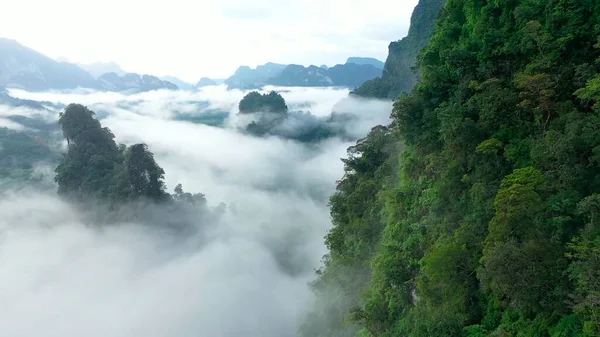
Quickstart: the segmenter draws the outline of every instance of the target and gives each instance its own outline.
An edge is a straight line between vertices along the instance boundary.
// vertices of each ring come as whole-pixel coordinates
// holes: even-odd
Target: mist
[[[346,156],[346,149],[376,125],[388,122],[392,102],[347,98],[348,90],[325,88],[264,88],[268,90],[280,90],[291,110],[302,110],[307,119],[291,119],[284,127],[291,132],[335,113],[342,113],[352,117],[346,126],[351,137],[332,137],[310,145],[277,136],[256,137],[240,132],[236,105],[246,92],[218,87],[208,87],[196,92],[176,91],[155,91],[132,95],[86,91],[34,93],[11,89],[10,94],[17,98],[48,102],[58,107],[71,103],[83,103],[97,113],[103,125],[111,129],[120,144],[146,143],[165,172],[165,182],[170,191],[180,182],[186,191],[205,194],[211,209],[225,203],[225,212],[219,217],[189,217],[195,230],[184,235],[166,232],[157,227],[137,222],[124,222],[108,226],[91,223],[81,211],[57,197],[55,189],[41,190],[35,187],[4,191],[0,198],[0,336],[92,337],[233,336],[264,337],[294,336],[313,299],[307,283],[312,280],[325,252],[323,237],[331,226],[327,202],[343,172],[342,158]],[[18,113],[21,108],[3,107],[0,111],[0,125],[19,130],[24,125],[4,118]],[[25,110],[28,116],[56,122],[59,109],[35,112]],[[169,222],[169,217],[188,216],[164,212],[159,208],[152,210],[153,223]],[[224,117],[216,126],[197,121],[208,115]],[[48,165],[40,165],[37,169],[49,177]]]

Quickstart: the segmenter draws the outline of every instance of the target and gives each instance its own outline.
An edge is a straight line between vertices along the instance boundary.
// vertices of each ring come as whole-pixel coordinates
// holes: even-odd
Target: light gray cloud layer
[[[220,224],[198,222],[199,234],[174,245],[166,238],[140,224],[126,224],[102,229],[82,224],[81,215],[54,195],[33,191],[19,191],[0,198],[0,335],[26,337],[173,337],[201,336],[222,337],[272,337],[293,336],[312,298],[307,284],[325,251],[323,237],[330,224],[326,199],[343,173],[341,159],[350,143],[334,138],[312,147],[274,137],[260,139],[242,135],[234,127],[218,128],[171,120],[175,111],[200,99],[208,99],[211,106],[225,107],[235,114],[237,101],[244,93],[213,87],[196,94],[160,91],[131,96],[106,93],[73,94],[10,92],[20,97],[58,102],[80,102],[112,111],[102,122],[114,132],[119,143],[145,141],[166,173],[166,182],[171,190],[180,181],[188,192],[204,192],[211,206],[225,201],[230,208]],[[372,125],[388,120],[391,102],[353,100],[340,107],[361,117],[355,131],[364,135]],[[313,102],[316,114],[327,115],[338,100],[348,93],[327,89],[298,88],[284,94],[288,102]],[[132,104],[125,108],[119,107],[123,102]]]

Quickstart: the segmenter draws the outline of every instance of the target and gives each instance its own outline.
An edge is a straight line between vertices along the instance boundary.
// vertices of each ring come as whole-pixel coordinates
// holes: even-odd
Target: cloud
[[[22,125],[5,118],[1,118],[0,116],[0,128],[6,128],[14,130],[22,130],[26,128]]]
[[[344,171],[341,159],[352,142],[334,138],[310,146],[276,137],[256,138],[242,134],[231,125],[219,128],[172,119],[179,110],[207,100],[208,106],[226,109],[234,119],[243,91],[227,91],[221,87],[212,87],[197,93],[159,91],[130,96],[101,93],[46,93],[10,92],[20,97],[66,103],[78,102],[103,109],[102,123],[113,131],[118,141],[123,143],[146,142],[166,174],[166,182],[170,190],[179,182],[186,191],[205,193],[211,208],[224,201],[228,210],[220,220],[191,217],[184,219],[198,229],[185,237],[167,233],[145,223],[122,223],[102,228],[51,193],[33,190],[8,191],[0,198],[0,318],[0,335],[15,336],[164,337],[168,336],[263,337],[293,336],[312,300],[307,282],[314,278],[314,271],[325,251],[322,238],[331,225],[326,201]],[[283,94],[290,105],[302,106],[320,117],[326,117],[335,111],[351,113],[355,117],[353,129],[357,136],[363,136],[374,123],[388,119],[391,103],[350,99],[337,103],[348,92],[326,88],[289,88]],[[167,223],[170,217],[183,217],[156,208],[149,214],[154,224]],[[204,114],[209,108],[202,106],[191,113]]]

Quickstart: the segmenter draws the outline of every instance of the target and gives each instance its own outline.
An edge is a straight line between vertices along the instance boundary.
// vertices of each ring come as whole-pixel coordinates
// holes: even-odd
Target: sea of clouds
[[[118,143],[146,142],[164,172],[169,191],[180,182],[187,192],[204,193],[211,207],[224,201],[228,208],[220,222],[197,221],[199,241],[192,237],[181,238],[181,243],[139,223],[127,223],[106,227],[83,224],[82,217],[72,206],[59,199],[54,192],[30,189],[5,192],[0,201],[0,336],[93,337],[164,337],[168,336],[255,337],[293,336],[312,300],[312,294],[307,286],[326,251],[322,239],[331,225],[327,200],[344,171],[341,159],[356,139],[331,138],[311,145],[275,137],[256,138],[240,132],[236,106],[246,92],[217,86],[195,91],[157,91],[130,95],[85,91],[37,93],[11,89],[10,94],[17,98],[48,102],[55,107],[78,102],[97,112],[103,125],[112,129]],[[392,102],[348,98],[348,90],[325,88],[265,88],[280,90],[288,105],[319,117],[326,117],[334,111],[356,116],[349,129],[354,138],[363,137],[376,124],[387,124]],[[3,117],[19,113],[56,122],[59,112],[0,106],[0,127],[24,129]],[[178,119],[179,114],[200,115],[216,111],[226,114],[223,126],[216,127]]]

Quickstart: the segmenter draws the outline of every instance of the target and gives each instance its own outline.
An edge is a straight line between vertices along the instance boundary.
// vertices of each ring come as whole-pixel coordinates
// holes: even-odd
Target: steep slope
[[[447,0],[420,0],[414,10],[411,19],[411,24],[407,36],[400,40],[390,43],[388,56],[386,60],[382,76],[364,83],[363,85],[351,93],[358,96],[380,98],[397,98],[400,93],[410,91],[416,82],[418,76],[412,69],[416,62],[418,53],[427,45],[435,27],[435,20],[440,10]]]
[[[514,1],[448,0],[429,46],[424,51],[419,62],[420,80],[414,89],[395,103],[390,127],[375,127],[370,135],[349,149],[349,158],[344,160],[346,172],[330,202],[334,226],[325,239],[329,252],[313,286],[319,302],[301,330],[302,336],[404,336],[417,337],[550,336],[592,337],[600,335],[600,254],[600,225],[597,214],[600,203],[600,57],[600,2],[594,0]]]
[[[0,38],[0,86],[18,87],[28,90],[69,89],[80,87],[95,88],[97,84],[92,75],[75,65],[68,63],[58,62],[31,49],[22,45],[16,41],[8,39]]]

